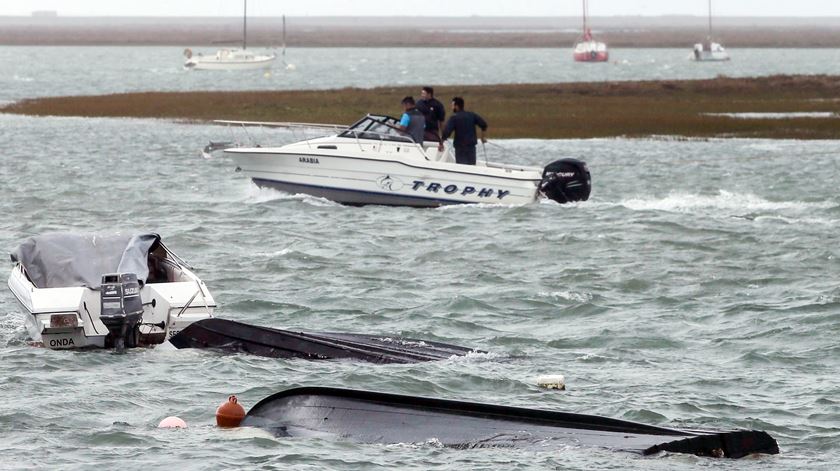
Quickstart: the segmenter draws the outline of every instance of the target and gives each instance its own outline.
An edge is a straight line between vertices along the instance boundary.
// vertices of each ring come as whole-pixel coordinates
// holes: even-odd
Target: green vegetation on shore
[[[468,109],[478,112],[488,120],[492,138],[579,138],[666,135],[693,137],[727,137],[840,139],[840,120],[837,116],[742,119],[719,115],[723,113],[780,113],[825,112],[840,114],[840,76],[774,76],[758,78],[719,78],[707,80],[494,85],[470,86],[438,86],[436,96],[446,104],[455,94],[465,97]],[[400,98],[408,94],[419,95],[419,86],[314,91],[182,92],[152,92],[91,96],[53,97],[23,100],[0,108],[0,112],[42,116],[128,117],[207,121],[215,119],[328,123],[351,123],[367,113],[400,114]]]

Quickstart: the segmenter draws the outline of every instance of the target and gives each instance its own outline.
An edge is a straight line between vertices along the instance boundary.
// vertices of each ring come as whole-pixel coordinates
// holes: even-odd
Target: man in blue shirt
[[[415,106],[415,101],[412,96],[407,96],[402,101],[404,112],[398,125],[399,129],[407,133],[417,143],[422,145],[424,136],[425,124],[425,119],[423,115]]]
[[[475,127],[481,128],[481,139],[482,143],[486,143],[485,133],[488,127],[486,121],[477,114],[469,111],[464,111],[464,100],[460,97],[454,97],[452,101],[453,114],[447,122],[443,134],[443,141],[446,141],[453,132],[455,132],[454,143],[456,162],[460,164],[472,165],[476,165],[476,148],[477,140]],[[443,148],[442,142],[439,149]]]

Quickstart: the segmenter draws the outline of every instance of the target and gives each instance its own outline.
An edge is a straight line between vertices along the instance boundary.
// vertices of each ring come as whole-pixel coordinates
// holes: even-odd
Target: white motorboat
[[[544,168],[480,161],[475,165],[456,164],[451,146],[438,151],[438,141],[418,143],[397,128],[398,120],[389,116],[368,115],[352,125],[336,128],[335,134],[301,141],[280,147],[236,147],[225,149],[240,170],[258,186],[272,188],[293,194],[306,194],[350,205],[370,204],[427,207],[456,204],[484,203],[517,205],[535,202],[544,197],[563,203],[588,199],[591,189],[590,174],[585,162],[568,158],[555,161]],[[225,124],[289,127],[291,123],[260,123],[236,121],[217,121]]]
[[[184,50],[185,59],[184,68],[192,70],[250,70],[267,68],[271,67],[276,58],[276,53],[257,53],[247,50],[247,0],[244,0],[243,29],[242,48],[226,48],[220,49],[213,55],[193,54],[192,50],[188,48]]]
[[[212,317],[216,304],[205,285],[184,261],[165,246],[157,234],[107,235],[63,233],[59,232],[30,237],[10,255],[14,264],[7,285],[24,309],[25,323],[31,339],[53,349],[129,347],[159,344],[194,322]]]
[[[713,41],[712,16],[712,5],[711,0],[708,0],[708,34],[706,40],[700,43],[696,43],[693,50],[692,59],[699,62],[708,62],[729,61],[730,57],[728,53],[721,44]]]

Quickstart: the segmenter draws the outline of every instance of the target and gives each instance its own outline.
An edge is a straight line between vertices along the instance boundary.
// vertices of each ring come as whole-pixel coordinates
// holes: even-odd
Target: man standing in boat
[[[416,107],[424,115],[425,121],[425,141],[441,142],[440,141],[446,115],[444,106],[441,102],[434,98],[434,88],[427,86],[423,86],[421,92],[421,97],[417,102]]]
[[[464,100],[460,97],[453,97],[452,102],[453,114],[447,122],[442,137],[445,142],[453,132],[455,133],[454,142],[456,160],[457,164],[476,165],[476,150],[477,140],[475,127],[481,128],[481,142],[486,143],[485,133],[488,127],[486,121],[476,113],[464,110]],[[443,142],[440,143],[439,149],[443,150]]]
[[[425,119],[422,112],[417,109],[415,105],[415,101],[412,96],[406,96],[402,101],[404,112],[398,125],[399,129],[405,132],[417,143],[422,145],[425,131]]]

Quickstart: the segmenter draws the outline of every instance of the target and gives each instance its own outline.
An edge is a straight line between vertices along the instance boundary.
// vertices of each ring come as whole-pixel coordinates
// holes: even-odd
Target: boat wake
[[[619,205],[635,211],[661,211],[683,213],[693,213],[711,210],[728,215],[734,215],[755,212],[800,211],[810,211],[816,209],[827,209],[837,206],[832,202],[772,201],[753,194],[729,192],[723,189],[716,195],[705,195],[681,193],[674,193],[663,198],[633,198],[620,201]]]
[[[304,194],[291,194],[270,188],[259,187],[255,185],[249,185],[245,197],[246,203],[259,204],[275,201],[301,201],[314,206],[323,207],[331,207],[342,206],[339,204],[323,198]]]

